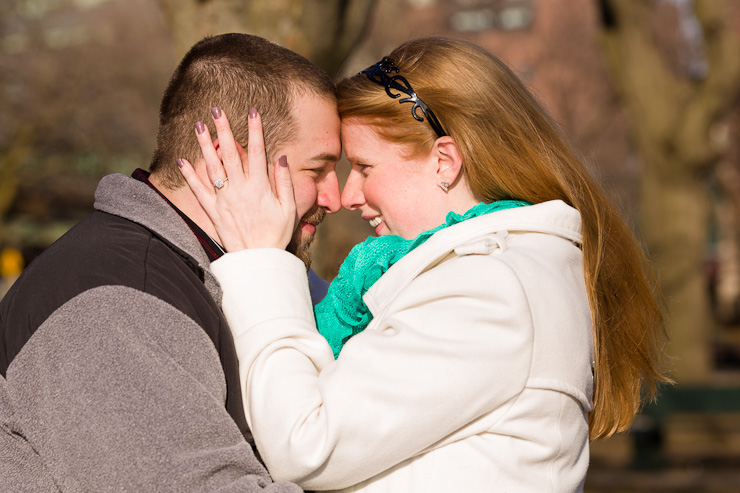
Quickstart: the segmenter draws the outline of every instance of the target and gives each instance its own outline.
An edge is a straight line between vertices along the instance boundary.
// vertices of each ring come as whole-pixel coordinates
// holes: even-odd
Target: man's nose
[[[336,173],[332,173],[326,177],[318,187],[317,204],[321,207],[328,213],[335,213],[339,211],[341,207],[338,180]]]

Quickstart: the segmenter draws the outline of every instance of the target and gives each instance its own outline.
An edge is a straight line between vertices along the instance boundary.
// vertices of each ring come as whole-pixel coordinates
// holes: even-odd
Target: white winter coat
[[[588,423],[593,387],[591,315],[584,283],[580,214],[559,200],[536,205],[495,212],[443,229],[390,268],[363,298],[375,317],[365,331],[349,340],[335,362],[328,344],[316,331],[304,266],[297,258],[278,249],[249,250],[227,255],[212,265],[224,291],[223,308],[234,333],[240,364],[245,413],[260,452],[274,480],[294,480],[306,489],[375,492],[565,492],[582,490],[588,463]]]

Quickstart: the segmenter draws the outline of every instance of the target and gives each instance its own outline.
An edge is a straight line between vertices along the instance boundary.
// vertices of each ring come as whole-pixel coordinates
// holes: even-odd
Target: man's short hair
[[[194,133],[195,122],[202,121],[208,125],[212,138],[216,137],[210,111],[212,107],[218,106],[226,112],[236,141],[246,147],[248,130],[248,110],[253,107],[257,108],[262,118],[267,156],[272,161],[277,157],[272,154],[277,148],[290,142],[297,123],[292,112],[294,98],[310,94],[332,101],[336,100],[334,83],[324,71],[298,54],[260,37],[239,33],[231,33],[206,38],[194,45],[183,58],[170,79],[161,103],[157,146],[149,171],[157,173],[166,187],[176,189],[185,183],[175,163],[177,158],[184,158],[194,164],[202,155]]]

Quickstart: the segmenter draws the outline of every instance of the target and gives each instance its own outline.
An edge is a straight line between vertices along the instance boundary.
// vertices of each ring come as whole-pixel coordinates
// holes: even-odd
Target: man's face
[[[299,221],[292,239],[287,249],[310,266],[309,246],[315,235],[316,227],[323,219],[326,213],[335,213],[341,208],[338,181],[335,168],[341,154],[340,123],[335,103],[310,94],[298,96],[293,108],[293,114],[297,123],[297,131],[289,143],[276,152],[275,156],[286,155],[292,179]]]

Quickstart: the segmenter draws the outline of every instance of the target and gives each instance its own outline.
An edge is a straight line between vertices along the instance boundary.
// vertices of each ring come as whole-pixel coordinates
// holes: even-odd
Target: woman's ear
[[[453,138],[449,136],[439,137],[435,142],[433,149],[436,160],[436,170],[438,182],[446,182],[454,185],[461,176],[462,164],[462,156]]]

